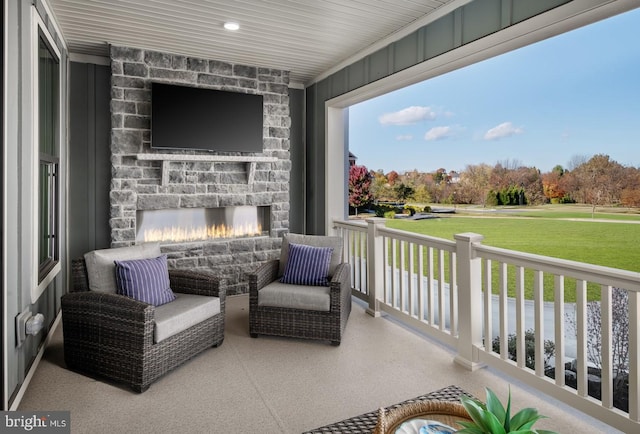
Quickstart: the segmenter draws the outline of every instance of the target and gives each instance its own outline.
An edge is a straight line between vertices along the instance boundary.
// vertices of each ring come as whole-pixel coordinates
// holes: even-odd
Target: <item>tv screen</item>
[[[157,149],[186,149],[225,152],[263,152],[263,96],[259,95],[159,83],[152,83],[151,128],[151,147]]]

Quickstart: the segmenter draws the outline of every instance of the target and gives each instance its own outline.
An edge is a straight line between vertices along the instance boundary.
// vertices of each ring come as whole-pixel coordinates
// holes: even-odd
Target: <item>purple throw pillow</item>
[[[329,286],[328,274],[333,248],[329,247],[316,247],[290,243],[287,262],[281,281],[282,283],[315,286]]]
[[[155,306],[159,306],[175,300],[175,296],[170,286],[166,255],[162,255],[156,258],[120,261],[114,261],[116,268],[116,273],[117,293]]]

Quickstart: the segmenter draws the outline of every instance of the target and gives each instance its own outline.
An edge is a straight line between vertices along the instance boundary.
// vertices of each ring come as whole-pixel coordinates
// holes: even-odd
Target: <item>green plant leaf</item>
[[[519,411],[510,421],[511,429],[516,430],[530,429],[533,424],[544,416],[540,415],[536,409],[532,408],[526,408]]]
[[[557,432],[549,430],[537,429],[539,430],[535,430],[532,432],[539,434],[558,434]]]
[[[506,418],[506,412],[504,407],[499,399],[491,389],[487,388],[486,391],[487,396],[487,400],[486,404],[487,410],[494,414],[494,416],[499,420],[500,424],[504,426]]]
[[[486,415],[489,414],[484,405],[476,400],[463,395],[460,397],[460,401],[471,418],[476,424],[483,432],[490,432],[489,427],[486,421]]]
[[[494,434],[507,434],[505,428],[496,416],[492,413],[487,411],[485,414],[485,419],[486,423],[489,427],[489,433]]]
[[[507,405],[505,412],[504,427],[507,432],[511,431],[511,398],[510,385],[509,387]]]
[[[458,421],[457,423],[465,428],[461,429],[463,430],[458,430],[457,433],[460,434],[485,434],[485,431],[484,431],[477,426],[474,422],[468,422]]]

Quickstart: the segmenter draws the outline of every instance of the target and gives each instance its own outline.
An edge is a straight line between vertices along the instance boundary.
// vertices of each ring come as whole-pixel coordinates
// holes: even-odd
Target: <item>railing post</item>
[[[383,253],[383,237],[378,234],[379,228],[384,227],[385,218],[368,218],[366,221],[368,225],[367,232],[367,271],[369,306],[366,311],[370,316],[379,317],[381,314],[379,308],[379,301],[383,293],[384,283],[384,269],[385,263]]]
[[[458,319],[459,323],[458,330],[458,353],[455,359],[457,363],[472,371],[481,367],[475,347],[482,345],[482,331],[483,327],[482,312],[481,259],[476,256],[473,249],[473,244],[478,244],[483,240],[484,236],[473,233],[463,233],[454,235],[456,242],[457,271],[458,283]]]

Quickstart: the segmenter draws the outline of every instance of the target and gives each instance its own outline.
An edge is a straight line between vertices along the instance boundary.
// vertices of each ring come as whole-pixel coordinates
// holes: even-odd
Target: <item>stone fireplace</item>
[[[168,255],[170,268],[204,269],[225,278],[229,294],[247,292],[245,273],[256,268],[260,262],[278,257],[282,235],[289,230],[289,176],[290,170],[288,72],[241,65],[132,48],[111,46],[112,94],[111,104],[112,120],[111,147],[112,176],[110,197],[111,207],[111,245],[116,247],[145,242],[144,233],[146,226],[161,220],[175,220],[179,229],[160,229],[159,241],[163,252]],[[263,153],[243,155],[237,153],[214,154],[190,151],[157,151],[150,148],[151,81],[172,83],[241,92],[262,94],[264,103]],[[171,239],[171,232],[191,233],[182,239]],[[205,229],[194,229],[195,223],[204,223]],[[198,231],[210,234],[206,236],[193,235]],[[244,226],[240,231],[228,226]]]

